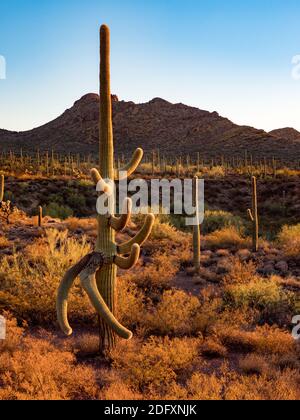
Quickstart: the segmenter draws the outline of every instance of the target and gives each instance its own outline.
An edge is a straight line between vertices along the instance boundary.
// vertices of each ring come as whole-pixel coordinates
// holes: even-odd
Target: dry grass
[[[166,291],[163,295],[159,304],[155,307],[149,308],[144,321],[144,330],[149,334],[178,336],[191,335],[197,333],[198,328],[197,321],[197,316],[201,307],[199,299],[196,297],[191,296],[182,291]]]
[[[179,269],[179,260],[175,256],[171,257],[165,254],[158,254],[153,255],[152,264],[145,267],[141,270],[139,270],[134,273],[130,274],[130,278],[141,288],[146,289],[157,288],[162,290],[169,287],[175,275]]]
[[[277,275],[264,280],[257,273],[255,264],[248,262],[248,239],[244,239],[235,228],[227,228],[208,235],[204,243],[217,252],[209,253],[212,263],[204,269],[214,278],[219,261],[226,261],[229,273],[219,277],[219,284],[209,285],[204,282],[194,290],[193,279],[182,280],[191,283],[182,285],[188,290],[193,290],[194,295],[172,288],[172,281],[182,265],[188,265],[191,257],[191,236],[177,231],[165,216],[156,221],[154,237],[144,246],[142,259],[135,269],[126,272],[120,271],[118,279],[118,300],[117,315],[121,322],[135,332],[135,339],[130,342],[120,341],[118,348],[111,354],[112,365],[95,358],[98,346],[95,312],[77,282],[70,295],[70,323],[88,321],[95,331],[78,328],[75,338],[63,342],[53,334],[32,330],[32,324],[43,326],[56,324],[55,299],[57,286],[64,272],[90,250],[89,237],[93,237],[95,224],[87,220],[70,219],[62,224],[60,229],[46,230],[46,236],[36,239],[22,251],[1,257],[0,282],[0,309],[9,308],[19,320],[26,319],[30,325],[21,327],[8,314],[8,339],[0,344],[0,399],[48,399],[69,400],[84,399],[137,400],[141,399],[262,400],[299,399],[299,351],[286,325],[290,326],[291,314],[296,311],[297,279],[285,281]],[[230,256],[232,250],[242,249],[247,258]],[[274,326],[260,325],[269,322]]]
[[[258,276],[256,272],[257,268],[253,261],[247,262],[241,262],[240,258],[232,257],[228,260],[229,264],[229,273],[225,276],[224,280],[225,284],[244,284],[246,285],[254,281]]]
[[[0,236],[0,249],[3,249],[9,247],[11,244],[9,240],[4,236]]]
[[[91,235],[92,236],[96,236],[97,232],[97,221],[95,218],[91,219],[80,219],[73,217],[72,218],[68,218],[64,223],[67,228],[70,232],[83,231],[87,234]]]
[[[218,231],[213,232],[205,237],[205,244],[209,249],[228,248],[232,248],[237,249],[250,247],[250,240],[243,238],[238,230],[234,227],[229,227]]]
[[[247,374],[248,375],[259,375],[270,374],[270,368],[269,364],[264,357],[256,354],[251,354],[241,359],[239,363],[239,366],[243,373]]]
[[[62,348],[58,348],[49,343],[49,339],[35,339],[24,336],[24,332],[21,328],[17,327],[15,320],[8,319],[7,324],[7,338],[0,349],[0,400],[76,400],[81,399],[86,400],[97,399],[99,392],[94,371],[90,367],[76,365],[74,354],[67,351]]]
[[[279,329],[280,328],[266,326],[258,327],[253,331],[247,331],[224,325],[223,328],[219,328],[217,332],[219,338],[223,345],[224,345],[231,351],[239,353],[250,353],[269,354],[284,355],[293,353],[296,349],[296,345],[290,333]]]
[[[285,253],[288,257],[297,258],[299,258],[300,254],[300,224],[293,226],[284,226],[280,232],[278,236],[278,241],[280,245],[283,249]]]
[[[112,357],[114,361],[114,366],[120,374],[125,383],[131,385],[135,389],[146,394],[149,397],[164,397],[169,391],[171,385],[174,384],[179,377],[184,378],[188,377],[189,372],[193,371],[193,366],[197,359],[199,348],[199,342],[195,339],[173,339],[165,338],[161,339],[152,337],[142,344],[133,340],[130,344],[125,343],[113,352]]]
[[[6,302],[9,302],[8,308],[20,317],[39,323],[56,322],[55,307],[55,301],[58,286],[65,272],[75,263],[90,251],[90,246],[87,242],[84,236],[80,243],[75,239],[68,236],[68,231],[48,230],[47,231],[45,240],[40,240],[31,245],[26,248],[25,253],[18,253],[12,256],[4,256],[1,261],[1,269],[0,274],[1,284],[0,288],[2,296],[0,305],[7,307]],[[87,299],[85,299],[81,289],[77,285],[73,288],[70,298],[70,317],[80,314],[81,317],[88,316],[91,312],[90,305]]]

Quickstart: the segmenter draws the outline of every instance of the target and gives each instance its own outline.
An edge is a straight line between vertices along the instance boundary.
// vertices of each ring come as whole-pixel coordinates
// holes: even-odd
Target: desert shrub
[[[249,240],[242,237],[240,233],[234,226],[226,228],[216,231],[210,234],[205,237],[205,243],[207,247],[211,249],[226,248],[233,248],[237,249],[242,248],[246,248],[251,245]]]
[[[0,400],[76,400],[81,399],[85,400],[98,399],[99,389],[96,382],[95,374],[91,368],[84,366],[76,365],[75,360],[75,356],[71,353],[61,348],[57,348],[46,339],[36,339],[29,336],[24,336],[24,331],[17,327],[15,320],[8,319],[7,324],[7,340],[4,341],[4,347],[0,346]]]
[[[152,264],[147,266],[141,270],[139,270],[134,273],[133,280],[139,287],[146,288],[157,288],[162,290],[170,287],[171,282],[175,275],[179,269],[179,259],[163,254],[157,254],[153,256],[153,260]]]
[[[271,279],[266,279],[257,278],[249,283],[229,285],[225,288],[223,297],[225,306],[231,307],[235,309],[241,308],[242,309],[249,308],[256,309],[261,312],[262,318],[266,321],[272,322],[279,321],[281,315],[293,310],[295,303],[295,296],[292,292],[284,291],[279,284]]]
[[[51,217],[54,218],[62,219],[63,220],[68,218],[72,216],[73,215],[73,211],[70,207],[53,202],[43,208],[43,214]]]
[[[222,166],[215,166],[207,170],[207,172],[205,172],[207,176],[215,178],[223,178],[225,175],[225,168]]]
[[[101,400],[112,401],[129,401],[127,400],[132,401],[142,400],[143,396],[137,392],[133,390],[125,383],[119,379],[118,378],[117,382],[111,384],[105,387],[104,388],[101,393]]]
[[[255,354],[251,354],[246,356],[239,361],[239,366],[243,373],[247,374],[248,375],[261,375],[265,373],[268,374],[270,371],[270,367],[268,362],[263,356]]]
[[[71,193],[67,198],[67,203],[70,208],[73,209],[79,210],[85,207],[86,205],[86,201],[85,197],[81,194],[75,193]]]
[[[294,226],[284,226],[280,232],[278,236],[278,241],[280,245],[284,250],[284,251],[288,257],[295,257],[299,258],[300,254],[300,224],[298,224]]]
[[[156,218],[151,234],[151,239],[157,240],[168,239],[172,241],[173,240],[177,238],[178,232],[171,224],[167,223],[162,223],[158,220]]]
[[[222,400],[223,381],[218,378],[216,374],[194,373],[190,379],[187,383],[187,398],[189,399],[203,401],[211,401]]]
[[[188,373],[193,370],[193,364],[197,361],[199,342],[195,339],[176,339],[165,338],[161,339],[152,337],[142,344],[135,341],[124,344],[123,343],[112,353],[113,365],[118,371],[126,384],[130,386],[135,390],[145,393],[149,397],[164,397],[168,392],[170,386],[177,378],[188,377]]]
[[[193,400],[277,400],[298,400],[300,395],[297,382],[299,376],[297,370],[287,370],[282,373],[275,373],[270,376],[267,372],[257,376],[245,376],[241,375],[230,368],[225,362],[217,374],[213,374],[200,372],[195,373],[187,383],[186,389],[187,393],[187,398]]]
[[[144,296],[142,292],[130,279],[130,274],[127,276],[123,276],[118,278],[117,296],[117,316],[120,321],[129,328],[134,329],[140,326],[143,321],[145,317]]]
[[[225,400],[234,400],[238,401],[245,400],[249,401],[258,400],[278,401],[293,400],[298,400],[300,395],[299,390],[297,385],[298,375],[297,371],[286,370],[285,372],[270,376],[264,373],[262,376],[241,376],[233,372],[228,375],[230,380],[226,381],[224,397]]]
[[[76,231],[81,230],[90,235],[95,236],[97,235],[97,221],[95,218],[89,219],[80,219],[75,217],[71,217],[67,219],[66,219],[64,223],[68,230],[72,232]]]
[[[10,241],[4,236],[0,236],[0,249],[6,248],[10,246]]]
[[[189,295],[182,291],[165,291],[159,304],[146,315],[144,328],[151,334],[160,335],[169,335],[180,336],[194,334],[197,330],[197,325],[195,322],[197,314],[200,310],[201,305],[199,299]]]
[[[218,358],[224,358],[227,354],[227,349],[215,338],[213,338],[209,337],[211,338],[206,339],[202,346],[201,347],[201,354],[207,358],[213,358],[211,359]]]
[[[12,256],[7,256],[3,257],[1,264],[0,276],[1,280],[0,290],[1,294],[0,301],[7,307],[18,315],[28,320],[41,323],[46,322],[55,322],[56,318],[55,312],[55,304],[57,289],[62,277],[68,269],[90,251],[90,246],[87,242],[84,236],[80,242],[74,238],[70,238],[67,231],[60,232],[55,230],[46,230],[46,241],[40,240],[31,245],[26,248],[25,253],[18,253]],[[70,295],[70,306],[69,311],[71,317],[83,318],[91,313],[91,308],[87,299],[80,288],[75,284]]]
[[[221,230],[225,228],[232,227],[236,228],[238,232],[243,232],[244,228],[243,222],[241,218],[237,216],[235,216],[231,213],[223,211],[219,211],[207,210],[205,213],[205,217],[202,226],[202,233],[206,235],[211,233],[217,231]]]
[[[233,257],[229,259],[229,273],[225,276],[224,281],[227,284],[247,284],[251,283],[258,278],[256,271],[256,266],[253,261],[247,262],[243,262],[238,258]]]
[[[273,354],[280,355],[289,354],[295,352],[295,343],[290,333],[282,330],[276,327],[270,327],[266,325],[262,327],[258,327],[252,331],[247,331],[239,329],[235,327],[223,325],[223,328],[217,329],[217,334],[222,344],[226,346],[230,350],[234,352],[243,353]]]

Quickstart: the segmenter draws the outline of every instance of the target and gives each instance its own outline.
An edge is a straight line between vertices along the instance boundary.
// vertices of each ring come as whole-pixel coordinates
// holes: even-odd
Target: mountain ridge
[[[132,102],[120,101],[116,95],[112,95],[114,135],[116,152],[128,155],[137,147],[142,147],[148,154],[154,149],[159,149],[168,156],[175,156],[200,152],[204,156],[210,158],[223,156],[242,155],[247,151],[257,159],[265,157],[274,157],[284,160],[292,160],[300,157],[300,143],[285,129],[275,130],[269,133],[249,126],[240,126],[214,112],[206,111],[180,103],[173,104],[161,98],[155,98],[148,102],[139,104]],[[62,114],[53,120],[39,127],[23,132],[17,132],[0,129],[0,146],[2,151],[13,150],[17,152],[22,148],[23,152],[34,153],[37,149],[44,151],[52,149],[59,153],[79,153],[83,154],[98,153],[98,132],[99,96],[94,93],[88,93],[78,100]]]

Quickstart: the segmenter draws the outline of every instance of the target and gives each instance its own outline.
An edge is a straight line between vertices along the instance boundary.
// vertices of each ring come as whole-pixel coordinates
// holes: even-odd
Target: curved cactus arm
[[[123,230],[128,224],[130,220],[132,211],[132,200],[128,198],[124,199],[122,214],[120,217],[110,216],[109,219],[109,224],[115,231],[119,232]]]
[[[127,242],[118,246],[118,253],[122,255],[127,254],[131,251],[132,247],[134,244],[143,245],[145,241],[149,238],[150,235],[155,221],[155,217],[153,214],[149,214],[146,218],[144,225],[141,230],[140,230],[136,236]]]
[[[115,171],[115,179],[119,181],[123,180],[131,176],[135,171],[141,162],[144,154],[143,150],[139,147],[134,153],[132,158],[130,162],[124,167],[118,171]]]
[[[249,217],[252,223],[253,221],[254,223],[254,219],[251,209],[248,209],[247,212]]]
[[[120,268],[125,270],[129,269],[133,267],[137,264],[140,254],[140,247],[138,244],[134,244],[132,247],[130,256],[128,258],[124,258],[120,256],[116,256],[114,260],[114,263]]]
[[[122,338],[129,340],[131,339],[133,335],[132,332],[127,329],[119,323],[110,310],[103,299],[98,290],[96,280],[95,273],[90,273],[92,272],[88,269],[82,272],[80,276],[82,286],[89,298],[96,311],[103,320]]]
[[[58,322],[64,334],[68,336],[72,335],[72,329],[69,324],[68,319],[67,310],[68,312],[68,298],[70,290],[76,278],[89,262],[93,254],[89,254],[80,261],[67,272],[62,280],[58,290],[56,304],[57,316]]]
[[[111,194],[112,188],[111,190],[111,186],[104,181],[100,174],[98,170],[94,168],[94,169],[91,170],[91,175],[92,179],[95,184],[97,188],[97,192],[103,192],[109,194]]]

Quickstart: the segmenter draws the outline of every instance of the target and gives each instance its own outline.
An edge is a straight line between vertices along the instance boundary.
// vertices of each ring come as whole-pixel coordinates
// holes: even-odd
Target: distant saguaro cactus
[[[41,227],[42,227],[43,217],[43,210],[42,206],[39,206],[38,209],[38,226]]]
[[[4,175],[1,175],[0,180],[0,201],[1,203],[4,199],[4,194],[5,184],[5,180]]]
[[[198,177],[196,176],[194,177],[193,188],[193,205],[196,209],[196,214],[197,222],[198,223],[193,226],[193,246],[194,264],[194,268],[196,273],[199,273],[200,269],[201,259],[201,231],[199,217],[199,213],[198,202],[199,204],[198,195]]]
[[[258,213],[257,192],[257,179],[253,175],[252,180],[252,210],[248,208],[248,214],[250,219],[252,223],[252,238],[253,252],[257,252],[258,251],[259,235],[259,222]]]
[[[67,302],[70,289],[76,277],[80,277],[82,286],[88,295],[92,304],[99,315],[100,323],[99,327],[100,341],[100,347],[102,352],[110,351],[116,345],[116,335],[128,340],[132,338],[132,333],[117,321],[115,314],[116,307],[117,267],[124,269],[129,269],[137,263],[140,255],[140,247],[150,235],[154,221],[154,215],[150,214],[146,218],[144,226],[138,234],[127,242],[118,246],[115,239],[116,231],[123,231],[130,219],[132,203],[130,199],[125,199],[123,214],[119,217],[114,217],[114,199],[111,186],[107,181],[121,180],[124,172],[129,176],[134,172],[141,161],[143,154],[142,149],[137,149],[130,163],[119,172],[114,169],[114,153],[112,119],[112,109],[110,83],[110,35],[109,28],[105,25],[100,28],[100,53],[101,57],[100,74],[100,174],[96,168],[91,171],[92,178],[97,186],[97,191],[110,195],[110,213],[104,216],[98,214],[98,237],[95,251],[84,258],[67,272],[60,285],[57,300],[57,312],[59,324],[66,335],[72,335],[72,330],[67,319]],[[122,255],[129,255],[129,257],[122,257]]]

